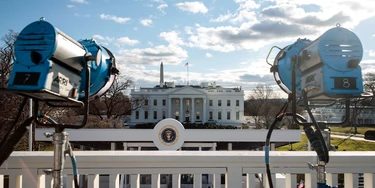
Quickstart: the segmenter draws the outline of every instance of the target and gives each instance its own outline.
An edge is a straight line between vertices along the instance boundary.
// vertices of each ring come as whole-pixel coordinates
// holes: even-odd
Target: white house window
[[[145,119],[148,119],[148,111],[145,111],[144,114]]]
[[[200,112],[196,112],[196,120],[200,120]]]
[[[238,110],[236,113],[236,120],[239,120],[240,118],[240,112]]]
[[[209,106],[213,106],[213,100],[209,100]]]
[[[152,112],[155,113],[153,115],[155,120],[156,118],[157,120],[157,111]]]
[[[154,106],[157,106],[157,99],[154,99]]]
[[[218,106],[221,106],[221,100],[218,100]]]
[[[232,119],[230,118],[231,114],[229,110],[227,113],[227,120],[228,120]]]
[[[135,119],[139,119],[139,111],[136,111],[135,114]]]
[[[220,110],[218,113],[218,120],[221,120],[222,118],[222,112]]]

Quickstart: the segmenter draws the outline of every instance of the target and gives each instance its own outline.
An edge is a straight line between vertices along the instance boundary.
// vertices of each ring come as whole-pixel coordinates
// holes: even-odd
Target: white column
[[[195,98],[192,98],[192,108],[190,116],[190,121],[191,123],[195,122],[195,108],[194,110],[195,106]]]
[[[20,175],[9,175],[9,187],[14,188],[22,188],[22,176]]]
[[[134,188],[140,188],[140,174],[132,174],[130,178],[131,178],[130,181],[131,186],[129,187]]]
[[[206,98],[203,98],[203,110],[202,119],[202,123],[205,123],[207,121],[206,116],[206,112],[207,114],[206,109],[207,111],[206,102]]]
[[[232,143],[228,143],[228,151],[232,151]]]
[[[67,174],[66,181],[66,188],[74,188],[74,175],[69,174],[68,176]]]
[[[152,174],[151,177],[151,188],[160,188],[160,174]]]
[[[213,188],[221,188],[221,174],[213,174]]]
[[[297,187],[297,178],[296,174],[287,173],[285,174],[286,176],[286,182],[285,187]]]
[[[316,182],[317,176],[316,172],[311,172],[313,173],[305,173],[305,180],[304,185],[305,183],[305,188],[317,188],[317,183],[312,183],[315,182]]]
[[[180,122],[183,122],[184,115],[183,110],[183,98],[180,98],[180,107],[179,118]]]
[[[170,98],[168,98],[168,113],[167,117],[170,118],[172,118],[173,117],[172,112],[172,99]]]
[[[126,151],[128,150],[128,143],[127,142],[123,142],[123,148],[124,146],[123,150]]]
[[[327,186],[328,185],[332,187],[333,186],[337,186],[338,184],[338,174],[326,173]]]
[[[116,150],[116,144],[112,142],[111,145],[111,150]]]
[[[4,185],[4,175],[0,175],[0,188],[5,188],[3,187]]]
[[[346,173],[344,173],[344,180],[345,188],[354,188],[358,187],[358,174]]]
[[[194,174],[194,182],[193,187],[196,188],[202,188],[202,174]]]
[[[364,173],[364,188],[374,188],[375,186],[375,174],[369,173]]]
[[[119,175],[117,174],[109,174],[109,188],[119,188]],[[134,187],[137,188],[139,187]]]
[[[45,188],[52,188],[53,184],[53,179],[52,175],[45,175]]]
[[[42,174],[40,175],[38,175],[37,184],[37,188],[46,188],[45,181],[46,183],[46,176],[48,175]],[[3,188],[3,183],[1,181],[1,174],[0,176],[0,188]]]
[[[251,174],[247,173],[246,176],[246,188],[255,188],[255,174]]]
[[[181,186],[180,187],[181,183],[181,175],[179,174],[172,174],[172,187],[175,188],[180,188]]]
[[[88,177],[88,187],[93,188],[99,188],[99,174],[89,174]]]
[[[225,188],[238,188],[242,187],[242,167],[229,167],[227,168],[226,177],[226,183]]]

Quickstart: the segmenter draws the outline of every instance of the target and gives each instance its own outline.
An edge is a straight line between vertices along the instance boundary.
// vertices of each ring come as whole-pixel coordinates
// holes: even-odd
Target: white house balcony
[[[261,182],[255,175],[260,178],[265,173],[264,152],[260,151],[74,151],[77,160],[78,172],[80,176],[80,184],[90,188],[118,188],[122,187],[141,188],[161,188],[166,187],[179,188],[191,187],[196,188],[248,188],[267,187],[266,181]],[[53,183],[50,175],[45,175],[44,170],[53,168],[53,152],[14,152],[0,168],[0,188],[4,188],[4,181],[8,182],[10,188],[24,188],[35,187],[40,188],[51,187]],[[330,161],[326,166],[327,184],[332,185],[338,185],[338,174],[344,174],[344,188],[359,188],[358,176],[363,177],[363,188],[375,188],[375,152],[353,152],[345,151],[343,152],[330,152]],[[308,168],[307,162],[315,163],[317,159],[316,152],[286,152],[270,151],[270,163],[274,187],[278,188],[287,187],[297,187],[297,174],[305,174],[305,188],[316,188],[316,172]],[[64,187],[73,187],[72,165],[70,161],[66,160],[63,173],[66,177]],[[193,184],[182,184],[182,174],[190,174],[193,178]],[[141,178],[144,174],[151,178],[148,184],[143,184]],[[160,178],[165,174],[169,174],[170,180],[166,182]],[[103,175],[110,177],[105,181],[101,180]],[[129,177],[125,182],[124,173]]]

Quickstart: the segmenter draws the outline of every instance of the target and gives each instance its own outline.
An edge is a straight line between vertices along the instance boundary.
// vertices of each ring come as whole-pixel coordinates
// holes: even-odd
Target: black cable
[[[315,130],[310,126],[304,126],[304,129],[305,133],[318,156],[320,161],[324,161],[326,163],[330,162],[329,161],[329,157],[328,148],[323,137],[319,124],[316,121],[309,107],[308,101],[307,98],[307,92],[304,90],[302,90],[303,97],[306,109],[311,119],[314,126],[315,126]]]
[[[286,110],[289,103],[289,99],[288,102],[286,102],[277,114],[275,119],[269,128],[266,138],[265,145],[265,154],[266,172],[269,185],[270,188],[273,188],[273,184],[272,179],[271,172],[269,164],[269,153],[270,141],[273,129],[276,127],[277,123],[281,121],[284,116]]]

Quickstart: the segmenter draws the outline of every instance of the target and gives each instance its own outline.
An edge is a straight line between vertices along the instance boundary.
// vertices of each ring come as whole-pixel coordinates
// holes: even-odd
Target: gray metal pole
[[[54,181],[53,186],[55,188],[63,188],[63,178],[62,173],[64,166],[65,159],[64,157],[66,148],[67,136],[68,136],[67,132],[63,131],[64,132],[57,132],[53,133],[54,154],[54,160],[53,178]]]
[[[29,127],[29,138],[28,147],[29,151],[32,151],[33,149],[33,124],[31,123]],[[33,111],[32,107],[33,101],[31,97],[29,100],[29,117],[32,117],[33,113]]]

